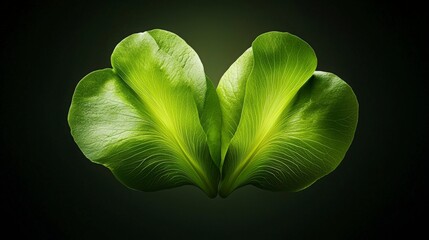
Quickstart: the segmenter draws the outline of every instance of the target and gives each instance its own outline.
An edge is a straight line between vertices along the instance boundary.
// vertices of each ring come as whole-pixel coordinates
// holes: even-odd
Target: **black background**
[[[424,197],[427,166],[424,159],[428,124],[427,77],[424,71],[428,66],[427,40],[423,36],[428,28],[428,19],[423,7],[408,1],[401,5],[377,3],[373,1],[316,1],[257,2],[216,3],[199,1],[170,3],[166,1],[136,2],[108,1],[101,3],[37,3],[21,6],[2,5],[2,78],[1,82],[2,130],[1,160],[2,164],[2,216],[7,223],[1,227],[17,236],[27,235],[47,239],[168,239],[185,237],[191,239],[362,239],[393,236],[402,233],[411,234],[421,232],[418,217],[427,217]],[[273,30],[292,32],[305,40],[315,49],[318,59],[318,69],[336,73],[352,86],[360,102],[360,118],[354,141],[343,162],[335,171],[304,191],[296,193],[273,193],[250,187],[241,188],[225,199],[209,199],[199,190],[191,186],[151,193],[132,191],[121,185],[106,168],[93,164],[84,157],[70,135],[66,118],[74,88],[82,77],[93,70],[110,67],[110,54],[117,43],[130,34],[156,28],[166,29],[184,38],[200,55],[208,75],[216,82],[232,62],[251,45],[252,40],[261,33]]]

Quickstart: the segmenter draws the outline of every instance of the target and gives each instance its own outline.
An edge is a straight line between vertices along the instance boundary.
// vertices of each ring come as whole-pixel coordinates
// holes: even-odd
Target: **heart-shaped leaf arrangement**
[[[338,77],[330,73],[315,71],[317,62],[313,49],[305,42],[292,34],[279,32],[268,32],[257,37],[250,48],[230,67],[221,79],[216,90],[206,76],[201,62],[195,51],[182,39],[173,33],[163,30],[152,30],[129,36],[117,45],[111,57],[112,68],[94,71],[83,78],[76,88],[68,116],[68,120],[74,139],[87,158],[110,169],[120,182],[131,188],[146,191],[153,191],[191,184],[197,186],[210,197],[215,197],[218,193],[224,198],[237,188],[249,184],[272,191],[297,191],[307,187],[336,168],[343,158],[353,139],[358,117],[358,102],[351,88]]]

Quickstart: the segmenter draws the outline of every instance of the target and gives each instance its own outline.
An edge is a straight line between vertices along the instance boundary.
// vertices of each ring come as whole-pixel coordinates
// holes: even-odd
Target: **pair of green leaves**
[[[210,197],[214,197],[219,193],[224,198],[237,188],[249,184],[268,190],[296,191],[305,188],[334,169],[340,163],[352,141],[358,118],[358,104],[352,89],[343,81],[333,74],[315,71],[317,62],[313,49],[301,39],[288,33],[274,32],[265,33],[256,38],[252,45],[226,72],[215,89],[204,73],[203,66],[196,52],[175,34],[161,29],[130,35],[117,45],[111,58],[113,68],[94,71],[83,78],[76,88],[70,109],[68,119],[74,139],[87,158],[109,168],[120,182],[131,188],[146,191],[152,191],[191,184],[200,188]]]

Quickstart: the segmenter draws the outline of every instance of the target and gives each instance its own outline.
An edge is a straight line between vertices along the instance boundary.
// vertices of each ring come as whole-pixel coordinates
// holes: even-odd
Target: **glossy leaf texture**
[[[358,112],[358,102],[351,88],[343,81],[333,74],[322,72],[315,72],[317,61],[314,51],[306,42],[289,33],[269,32],[259,36],[252,45],[228,70],[222,78],[217,88],[222,114],[222,131],[221,156],[222,178],[219,190],[221,196],[226,197],[234,190],[244,185],[251,184],[263,189],[275,191],[296,191],[306,188],[320,178],[334,170],[344,157],[352,141],[357,124]]]
[[[108,167],[121,182],[131,188],[146,191],[152,191],[192,184],[200,188],[210,197],[216,197],[219,179],[220,149],[220,126],[221,122],[218,98],[211,82],[206,78],[202,64],[197,54],[186,42],[173,33],[162,30],[152,30],[147,32],[134,34],[126,38],[116,46],[111,59],[113,68],[94,71],[83,78],[76,88],[68,116],[69,125],[74,139],[87,158],[94,162]]]

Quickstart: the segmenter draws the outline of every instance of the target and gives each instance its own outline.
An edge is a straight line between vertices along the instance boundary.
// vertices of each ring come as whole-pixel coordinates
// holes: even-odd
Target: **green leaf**
[[[201,122],[204,129],[207,135],[207,140],[212,158],[217,167],[220,168],[221,154],[221,132],[220,132],[222,121],[220,106],[219,100],[214,87],[211,81],[207,77],[207,90],[206,99],[201,117]]]
[[[196,185],[211,197],[216,196],[220,170],[216,166],[220,160],[219,146],[220,142],[220,117],[212,118],[220,110],[213,86],[207,80],[199,57],[183,40],[174,34],[163,30],[153,30],[131,35],[118,44],[112,55],[112,69],[94,71],[82,79],[75,90],[68,118],[73,137],[84,154],[92,161],[108,167],[120,181],[130,188],[146,191],[152,191],[190,184]]]
[[[223,116],[228,115],[234,109],[233,115],[222,118],[222,155],[224,157],[219,195],[226,197],[237,188],[249,184],[272,191],[297,191],[307,187],[336,168],[343,158],[352,141],[357,122],[358,104],[355,95],[348,85],[333,74],[318,72],[314,72],[317,60],[314,52],[309,45],[297,37],[288,33],[270,32],[260,36],[253,42],[252,46],[228,71],[221,80],[217,89]]]
[[[221,79],[216,90],[219,97],[220,107],[222,115],[221,142],[221,170],[223,164],[227,149],[232,138],[236,130],[240,120],[246,87],[246,83],[253,67],[253,53],[251,49],[248,49],[243,55],[238,58],[224,74]]]
[[[145,191],[153,191],[190,184],[198,187],[211,197],[217,196],[220,175],[219,195],[225,197],[237,188],[249,184],[272,191],[297,191],[307,187],[336,168],[343,158],[353,139],[358,117],[358,103],[352,89],[338,77],[329,73],[315,72],[317,61],[314,51],[306,42],[289,33],[271,32],[260,35],[248,50],[226,71],[216,90],[206,75],[199,57],[185,41],[174,34],[163,30],[152,30],[129,36],[117,45],[112,55],[112,68],[94,71],[83,78],[75,90],[68,117],[72,135],[85,156],[94,162],[108,167],[119,180],[128,187]]]

